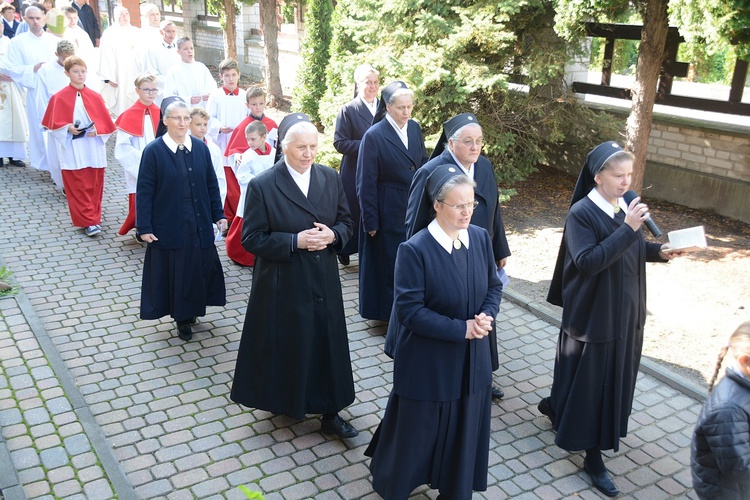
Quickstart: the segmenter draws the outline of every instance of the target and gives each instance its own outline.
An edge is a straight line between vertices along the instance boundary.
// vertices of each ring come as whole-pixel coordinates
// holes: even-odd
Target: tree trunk
[[[264,49],[266,61],[266,82],[268,97],[268,105],[274,107],[280,107],[285,104],[280,80],[278,50],[278,30],[276,12],[276,0],[259,0],[261,22],[262,26],[264,41]]]
[[[631,188],[640,193],[643,185],[648,143],[652,123],[653,107],[655,102],[658,80],[661,69],[668,29],[667,0],[646,0],[642,11],[643,23],[636,73],[636,80],[633,90],[631,111],[627,121],[626,134],[627,149],[635,155],[632,183]]]
[[[236,59],[237,55],[236,34],[236,8],[234,0],[224,0],[225,23],[226,23],[224,31],[225,33],[227,45],[227,57],[230,58]]]

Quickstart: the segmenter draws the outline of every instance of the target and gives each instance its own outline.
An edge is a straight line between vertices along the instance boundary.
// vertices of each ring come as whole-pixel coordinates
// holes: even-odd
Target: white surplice
[[[70,80],[65,73],[64,67],[60,65],[58,60],[54,60],[42,66],[37,73],[39,81],[36,96],[36,103],[38,116],[43,117],[52,96],[70,84]],[[59,188],[63,189],[63,183],[60,162],[54,142],[49,135],[49,131],[43,130],[43,136],[45,149],[47,168],[50,173],[52,179]]]
[[[182,97],[189,106],[206,108],[206,101],[201,100],[198,104],[191,104],[191,97],[197,97],[210,94],[210,92],[217,88],[217,84],[207,67],[203,63],[196,61],[190,63],[186,63],[181,60],[170,71],[167,75],[164,93],[165,97],[176,95]]]
[[[212,141],[210,137],[205,137],[205,143],[208,147],[210,152],[213,167],[216,174],[220,192],[222,206],[224,206],[227,193],[227,183],[225,170],[224,170],[222,150]]]
[[[40,124],[43,115],[38,115],[36,103],[36,95],[38,84],[38,75],[34,69],[35,65],[41,62],[48,63],[56,59],[55,54],[57,43],[59,39],[50,33],[44,32],[39,36],[34,35],[30,30],[11,39],[2,72],[12,77],[15,82],[26,91],[26,114],[29,126],[29,140],[30,162],[32,167],[43,170],[47,170],[44,140]]]
[[[24,102],[25,97],[21,89],[12,81],[0,81],[0,121],[3,125],[0,129],[0,158],[10,158],[20,160],[26,160],[26,143],[28,139],[28,125]],[[5,67],[5,60],[9,47],[11,39],[5,36],[0,35],[0,71]]]
[[[68,124],[58,129],[49,131],[57,151],[63,170],[78,170],[86,168],[106,168],[107,162],[105,145],[109,137],[109,134],[91,137],[87,136],[73,140],[73,136],[68,130]],[[85,109],[82,98],[77,95],[75,104],[73,122],[78,121],[82,124],[87,124],[92,121]]]
[[[123,26],[116,23],[105,30],[100,41],[100,57],[99,74],[103,80],[114,82],[119,86],[115,87],[105,83],[101,93],[110,112],[117,116],[132,105],[138,99],[135,90],[134,81],[137,74],[137,56],[141,52],[140,29],[133,26]]]
[[[144,133],[143,137],[136,137],[118,128],[116,136],[116,142],[114,152],[115,157],[123,168],[125,178],[127,194],[136,193],[137,180],[141,157],[143,150],[155,137],[152,120],[150,115],[144,115],[143,129]]]
[[[168,45],[162,39],[157,42],[150,43],[146,51],[146,58],[147,70],[154,72],[158,78],[158,84],[159,92],[155,101],[156,105],[160,105],[164,97],[164,89],[167,75],[176,64],[182,62],[175,45],[176,44]]]
[[[242,218],[244,215],[244,209],[247,187],[251,179],[273,166],[275,157],[275,149],[271,149],[270,154],[266,155],[259,155],[252,147],[239,156],[238,160],[239,164],[235,170],[235,176],[240,187],[240,196],[237,208],[234,216]]]
[[[208,126],[208,134],[211,138],[218,146],[222,152],[226,150],[232,132],[226,133],[221,133],[219,128],[226,127],[230,127],[233,129],[248,115],[248,109],[246,105],[246,91],[242,89],[238,89],[238,95],[227,95],[222,86],[210,92],[206,107],[206,111],[211,117]],[[223,165],[228,166],[232,165],[231,159],[227,157],[223,157]]]

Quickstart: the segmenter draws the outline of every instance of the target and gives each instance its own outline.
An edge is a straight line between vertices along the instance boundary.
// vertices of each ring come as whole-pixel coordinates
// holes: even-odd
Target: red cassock
[[[254,265],[254,255],[246,250],[242,245],[242,237],[243,219],[240,217],[235,217],[234,222],[230,227],[226,238],[225,249],[228,257],[234,262],[243,266],[249,267]],[[255,152],[260,155],[268,155],[274,150],[267,142],[263,151],[255,148]],[[239,199],[239,191],[238,196]]]
[[[259,119],[251,115],[247,115],[234,129],[229,139],[227,147],[224,153],[224,157],[229,157],[235,154],[241,154],[249,149],[249,145],[246,138],[245,129],[249,123]],[[224,207],[225,215],[230,226],[233,224],[235,218],[237,205],[240,195],[240,188],[234,172],[230,166],[225,166],[225,170],[227,183],[227,194]],[[273,129],[278,127],[275,121],[265,115],[259,120],[263,122],[269,132]],[[271,148],[267,144],[266,148]]]
[[[41,124],[46,128],[53,131],[65,128],[74,122],[74,115],[77,95],[80,94],[83,105],[90,119],[95,123],[96,135],[108,135],[114,132],[115,128],[103,99],[100,95],[84,86],[80,90],[70,85],[53,95],[48,105]],[[76,170],[63,169],[62,174],[71,217],[74,226],[84,227],[101,223],[101,202],[103,193],[104,173],[104,168],[83,168]],[[90,167],[102,167],[102,165],[93,165]]]
[[[150,115],[153,131],[155,137],[160,119],[160,109],[157,105],[153,104],[146,106],[138,100],[132,106],[119,115],[115,122],[115,126],[119,129],[135,137],[144,137],[144,119],[146,115]],[[135,200],[136,196],[135,193],[128,193],[128,214],[123,224],[118,232],[119,235],[125,235],[131,230],[135,228],[136,213]]]

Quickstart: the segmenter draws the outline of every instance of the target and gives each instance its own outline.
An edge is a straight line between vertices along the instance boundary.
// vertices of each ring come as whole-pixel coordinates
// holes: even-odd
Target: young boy
[[[86,236],[92,237],[101,232],[101,217],[105,167],[107,163],[105,144],[110,135],[116,130],[102,96],[84,86],[87,73],[86,63],[76,55],[65,59],[65,71],[70,80],[70,85],[53,95],[41,123],[50,133],[58,148],[60,155],[63,181],[72,221],[74,226],[84,227]]]
[[[193,107],[190,113],[191,122],[190,123],[190,134],[205,143],[209,149],[214,170],[217,178],[222,204],[224,204],[227,194],[227,182],[221,151],[217,145],[207,136],[208,125],[210,117],[206,110],[198,107]]]
[[[276,150],[267,143],[267,129],[263,121],[252,121],[245,128],[245,137],[249,145],[248,149],[240,155],[236,155],[236,176],[240,189],[240,195],[236,212],[235,223],[230,227],[226,241],[226,251],[229,258],[236,263],[243,266],[252,266],[254,262],[254,255],[246,251],[241,244],[245,198],[248,184],[253,177],[272,167]]]
[[[264,90],[259,87],[251,87],[246,94],[246,105],[249,111],[249,115],[238,124],[232,133],[224,152],[224,156],[230,159],[230,165],[236,164],[236,159],[234,155],[243,153],[249,149],[249,145],[245,136],[245,129],[247,125],[254,121],[261,121],[266,126],[267,132],[266,141],[269,147],[276,147],[276,140],[278,127],[274,120],[264,115],[266,95]],[[225,215],[230,226],[234,220],[237,204],[239,200],[239,192],[234,193],[230,192],[224,207]]]
[[[248,110],[240,104],[246,102],[246,91],[238,87],[240,75],[237,61],[230,58],[222,61],[219,66],[219,72],[223,85],[210,93],[206,106],[206,110],[211,118],[208,125],[208,135],[219,147],[223,153],[226,149],[233,131],[243,119],[247,117]],[[224,162],[224,166],[231,166],[231,163],[227,157]]]
[[[186,36],[177,41],[177,50],[182,61],[175,64],[167,75],[165,80],[164,97],[175,95],[180,96],[187,103],[192,106],[205,108],[210,92],[217,87],[216,83],[207,67],[202,63],[195,60],[193,41]]]
[[[138,100],[130,107],[120,114],[115,123],[117,131],[114,155],[123,168],[124,172],[129,204],[128,216],[117,234],[124,235],[135,228],[136,207],[135,203],[137,180],[142,153],[147,144],[154,140],[160,119],[160,109],[154,102],[158,92],[157,77],[155,73],[145,72],[137,76],[134,82]]]

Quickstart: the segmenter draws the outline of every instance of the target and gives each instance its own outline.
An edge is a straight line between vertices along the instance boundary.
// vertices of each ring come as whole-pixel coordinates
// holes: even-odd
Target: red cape
[[[106,135],[115,132],[115,126],[111,119],[108,109],[100,94],[84,86],[82,89],[76,89],[71,84],[52,96],[41,123],[46,129],[56,130],[72,124],[76,99],[76,94],[80,92],[84,106],[90,118],[94,122],[97,135]]]
[[[249,147],[245,134],[245,128],[252,120],[259,120],[251,115],[249,115],[241,121],[233,131],[224,154],[227,157],[245,152]],[[268,132],[278,127],[275,121],[265,115],[260,120],[265,124]]]
[[[147,111],[149,112],[153,127],[154,135],[156,132],[160,119],[160,109],[156,104],[152,104],[147,107],[138,100],[132,106],[124,111],[115,121],[115,126],[119,129],[135,137],[144,137],[144,132],[143,128],[144,122],[144,117]]]

